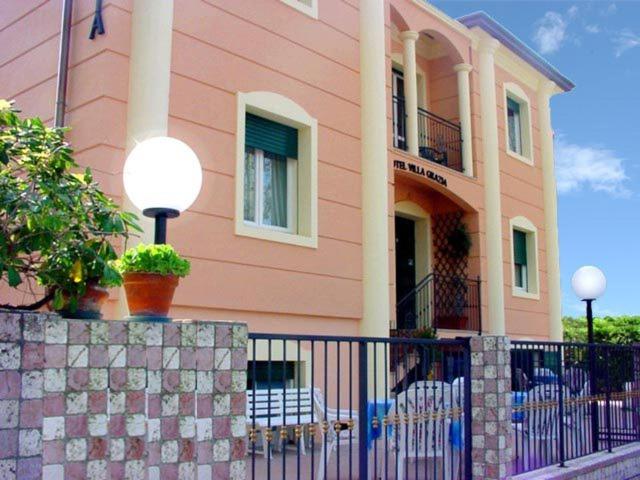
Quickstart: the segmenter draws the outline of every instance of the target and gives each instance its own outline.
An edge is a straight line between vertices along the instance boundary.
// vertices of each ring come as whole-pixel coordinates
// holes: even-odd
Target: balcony
[[[431,273],[418,283],[415,288],[398,301],[396,305],[396,332],[428,328],[475,331],[480,334],[482,330],[481,313],[481,280]]]
[[[419,156],[424,159],[439,164],[456,171],[463,172],[461,127],[458,125],[422,108],[418,108],[418,142]],[[394,147],[403,150],[408,150],[407,143],[407,118],[404,98],[399,96],[393,96],[393,135]]]

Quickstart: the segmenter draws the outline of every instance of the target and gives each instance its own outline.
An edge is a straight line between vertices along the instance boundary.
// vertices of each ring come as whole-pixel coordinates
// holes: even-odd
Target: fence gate
[[[439,340],[265,334],[252,333],[249,338],[248,384],[247,393],[248,469],[251,479],[429,479],[446,480],[471,478],[471,392],[469,347],[467,339]]]

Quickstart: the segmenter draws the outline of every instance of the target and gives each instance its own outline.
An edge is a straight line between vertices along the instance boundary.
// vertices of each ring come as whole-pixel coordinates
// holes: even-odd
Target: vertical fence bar
[[[604,349],[605,355],[605,390],[606,394],[605,401],[605,418],[607,434],[607,449],[610,454],[612,451],[612,443],[611,420],[611,395],[610,370],[609,366],[610,364],[610,349],[605,347]]]
[[[559,429],[559,454],[560,458],[559,467],[565,467],[565,431],[564,424],[565,412],[564,383],[562,363],[563,363],[563,356],[562,345],[557,345],[558,382],[559,390],[558,398],[559,406],[559,411],[558,409],[559,417],[558,421]]]
[[[464,361],[463,365],[464,371],[464,380],[463,384],[464,392],[464,441],[463,445],[464,463],[464,478],[470,480],[472,477],[472,427],[471,429],[472,419],[471,415],[472,409],[472,398],[470,346],[470,340],[466,338],[466,343],[464,346]]]
[[[368,454],[367,443],[368,421],[367,415],[368,381],[368,366],[367,343],[361,340],[358,344],[359,353],[358,351],[359,391],[358,399],[359,405],[359,418],[358,416],[360,441],[358,442],[359,456],[359,478],[365,480],[369,478],[368,471]]]

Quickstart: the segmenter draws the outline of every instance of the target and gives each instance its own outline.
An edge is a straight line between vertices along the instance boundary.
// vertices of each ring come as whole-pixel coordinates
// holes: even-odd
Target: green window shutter
[[[517,230],[513,230],[514,252],[514,263],[521,265],[527,265],[527,233]]]
[[[263,150],[271,153],[291,158],[297,159],[298,155],[298,130],[294,128],[248,113],[246,115],[246,124],[245,141],[246,147],[250,147]]]
[[[512,111],[516,114],[519,115],[520,111],[520,104],[514,100],[510,98],[507,98],[507,108]]]

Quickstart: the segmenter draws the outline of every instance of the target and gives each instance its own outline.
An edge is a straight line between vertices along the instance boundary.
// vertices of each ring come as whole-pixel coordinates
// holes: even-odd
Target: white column
[[[129,60],[129,85],[126,134],[126,154],[130,152],[137,143],[150,137],[167,135],[168,127],[171,52],[172,46],[172,31],[174,4],[173,0],[134,0],[131,22],[131,54]],[[123,202],[123,209],[137,213],[144,231],[138,239],[132,238],[131,245],[140,242],[153,243],[153,221],[142,215],[125,195]],[[121,290],[118,311],[123,316],[126,311],[124,294]]]
[[[419,37],[419,33],[414,31],[404,31],[399,35],[403,42],[404,51],[403,55],[404,67],[404,82],[405,106],[407,118],[407,132],[406,130],[408,152],[413,155],[419,156],[418,127],[418,104],[417,81],[416,56],[415,52],[416,48],[416,42]]]
[[[538,111],[541,140],[541,152],[543,176],[543,192],[545,223],[545,236],[547,268],[547,285],[549,300],[549,323],[550,341],[562,341],[563,337],[561,306],[561,293],[557,213],[557,201],[556,182],[554,166],[553,137],[550,109],[550,99],[556,87],[554,82],[547,80],[541,82],[538,91]]]
[[[500,43],[492,38],[484,38],[479,45],[479,73],[481,97],[481,116],[485,190],[486,242],[488,304],[488,332],[494,335],[505,335],[504,287],[504,274],[502,232],[502,224],[498,130],[494,54]]]
[[[377,0],[360,0],[360,63],[361,97],[362,211],[363,223],[363,316],[360,329],[363,336],[388,336],[390,323],[389,257],[388,176],[386,103],[387,99],[386,78],[384,2]]]
[[[474,176],[473,167],[472,144],[471,111],[471,102],[470,93],[469,74],[473,68],[470,64],[462,63],[454,66],[454,71],[457,72],[458,93],[459,115],[461,127],[462,141],[462,158],[463,172],[470,177]]]

